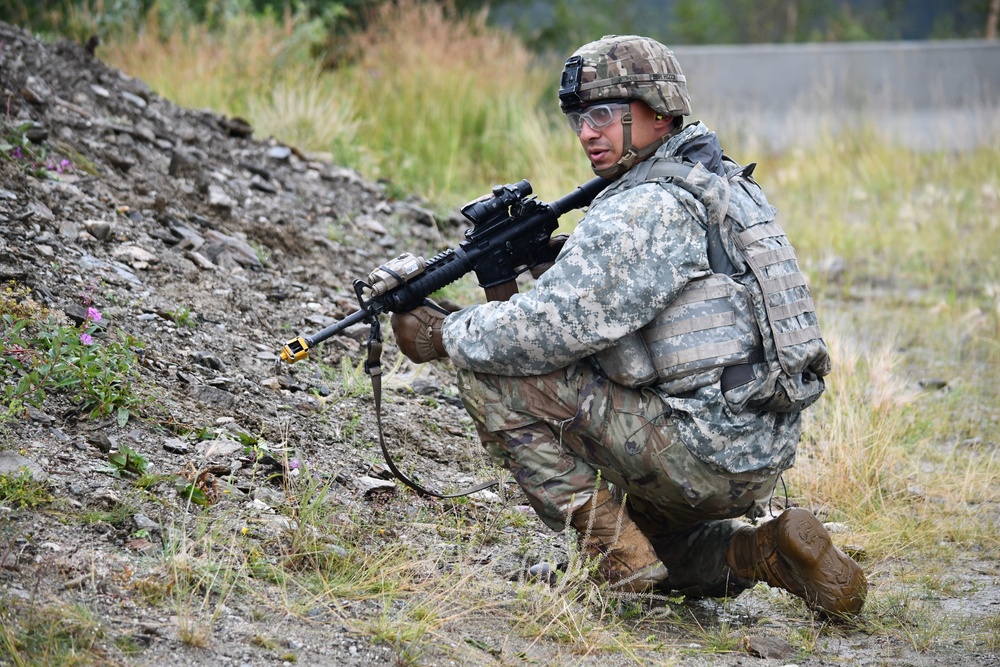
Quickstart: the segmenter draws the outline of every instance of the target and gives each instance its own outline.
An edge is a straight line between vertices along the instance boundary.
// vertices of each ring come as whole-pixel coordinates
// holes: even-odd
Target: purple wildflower
[[[288,464],[290,469],[294,470],[298,468],[299,464],[299,463],[298,459],[292,459]]]
[[[80,341],[85,345],[90,345],[93,341],[92,336],[86,333],[82,333],[80,336]]]
[[[95,322],[99,322],[102,318],[102,313],[94,307],[88,307],[86,318],[87,320]]]

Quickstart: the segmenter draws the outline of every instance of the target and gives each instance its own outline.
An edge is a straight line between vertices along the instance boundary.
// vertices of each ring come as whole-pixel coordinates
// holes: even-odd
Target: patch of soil
[[[442,625],[438,649],[408,655],[405,644],[371,630],[387,612],[375,598],[282,608],[262,603],[274,587],[262,580],[261,591],[233,591],[212,609],[206,638],[185,634],[185,614],[198,612],[197,595],[189,608],[171,606],[155,583],[165,570],[163,545],[204,519],[218,520],[221,533],[258,535],[263,549],[279,549],[296,527],[274,509],[290,502],[288,480],[305,470],[332,481],[326,501],[342,508],[346,527],[353,516],[387,527],[382,541],[367,545],[373,555],[397,542],[422,545],[438,568],[465,538],[441,517],[486,525],[503,509],[527,512],[511,487],[457,504],[422,499],[392,481],[381,461],[370,393],[356,389],[369,328],[362,325],[324,344],[315,361],[279,368],[276,352],[291,335],[313,333],[357,309],[351,282],[402,250],[429,256],[457,242],[465,225],[457,214],[438,221],[416,197],[401,202],[355,172],[271,139],[256,139],[246,121],[178,107],[71,43],[43,44],[22,30],[0,23],[0,86],[8,128],[30,123],[31,155],[0,160],[0,281],[29,288],[33,299],[71,319],[90,305],[103,314],[97,346],[129,336],[143,344],[136,370],[152,403],[121,426],[116,418],[85,415],[71,396],[55,396],[0,426],[0,450],[9,465],[26,465],[46,482],[58,509],[0,507],[0,602],[23,615],[77,603],[95,611],[102,629],[95,661],[113,664],[271,665],[454,664],[627,664],[664,659],[645,643],[631,658],[543,639],[534,642],[486,610]],[[444,364],[417,368],[404,361],[387,380],[383,419],[387,440],[406,470],[438,489],[456,489],[498,473],[485,459]],[[768,645],[766,628],[757,643],[718,654],[685,654],[684,665],[782,664],[997,665],[996,655],[932,646],[922,652],[848,629],[823,637],[807,656]],[[734,602],[644,603],[634,633],[679,648],[699,640],[669,620],[685,613],[717,632],[729,622],[748,627],[766,625],[771,615],[807,630],[816,626],[811,614],[772,593],[756,590]],[[527,563],[572,553],[567,536],[552,536],[531,517],[476,547],[477,576],[497,593],[493,605],[517,597],[513,582]],[[148,490],[137,490],[133,474],[107,475],[110,454],[128,447],[149,461],[149,473],[196,484],[215,502],[204,509],[187,507],[176,483],[155,479]],[[970,591],[996,619],[996,571],[991,584]],[[391,366],[398,355],[389,340],[384,358]],[[8,664],[7,646],[0,637],[0,664]]]

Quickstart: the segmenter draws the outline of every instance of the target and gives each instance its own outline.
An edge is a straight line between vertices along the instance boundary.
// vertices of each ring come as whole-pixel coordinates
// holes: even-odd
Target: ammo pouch
[[[674,396],[719,381],[725,367],[748,363],[760,345],[760,338],[747,289],[727,275],[714,273],[702,278],[691,281],[670,305],[645,326],[620,340],[614,345],[594,355],[594,361],[604,375],[615,382],[632,388],[656,384],[659,390]]]
[[[750,401],[749,406],[756,410],[766,412],[797,412],[804,409],[816,401],[825,389],[824,380],[816,374],[807,370],[793,376],[780,373],[776,375],[773,393],[763,401]]]

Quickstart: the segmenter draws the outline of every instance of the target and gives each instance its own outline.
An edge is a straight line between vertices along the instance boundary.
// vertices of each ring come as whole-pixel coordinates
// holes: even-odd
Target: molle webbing
[[[747,362],[755,348],[756,332],[752,326],[753,317],[750,311],[750,301],[744,287],[722,274],[715,273],[690,282],[675,300],[651,322],[641,329],[641,333],[659,380],[663,382],[716,368]]]
[[[757,279],[763,293],[763,302],[771,328],[779,362],[786,373],[793,376],[806,370],[816,355],[825,353],[815,312],[815,305],[810,295],[806,278],[798,266],[794,251],[781,227],[772,220],[735,233],[736,244],[743,252],[746,262]]]
[[[625,178],[632,182],[670,183],[689,192],[709,212],[706,229],[709,264],[713,274],[691,281],[670,305],[639,331],[595,356],[608,378],[631,387],[655,383],[660,390],[673,396],[719,380],[724,393],[745,386],[737,401],[744,407],[752,398],[761,409],[780,411],[800,410],[818,398],[823,389],[822,376],[829,372],[830,364],[804,274],[800,270],[792,246],[775,219],[775,212],[750,176],[755,164],[732,169],[708,200],[708,187],[718,177],[699,165],[667,158],[647,160],[636,165]],[[782,392],[789,394],[784,402],[774,400]]]
[[[736,269],[725,252],[712,251],[727,244],[720,235],[728,235],[755,277],[760,288],[768,326],[761,322],[761,328],[772,335],[781,369],[789,375],[795,375],[810,369],[822,375],[828,370],[829,362],[805,276],[799,268],[793,248],[784,232],[774,219],[774,211],[750,177],[755,165],[731,169],[728,178],[728,196],[721,202],[722,220],[708,220],[709,261],[713,271],[734,275]],[[639,177],[648,182],[669,180],[701,200],[704,194],[701,175],[691,178],[695,165],[668,159],[653,159],[636,167],[643,170]]]

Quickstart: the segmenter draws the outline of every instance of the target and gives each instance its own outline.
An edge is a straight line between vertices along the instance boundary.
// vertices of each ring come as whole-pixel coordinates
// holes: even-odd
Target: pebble
[[[138,529],[150,531],[157,531],[161,528],[158,523],[150,519],[143,514],[139,513],[134,516],[133,519]]]
[[[110,222],[103,220],[85,220],[83,224],[85,230],[93,237],[100,241],[106,241],[111,237],[112,226]]]

